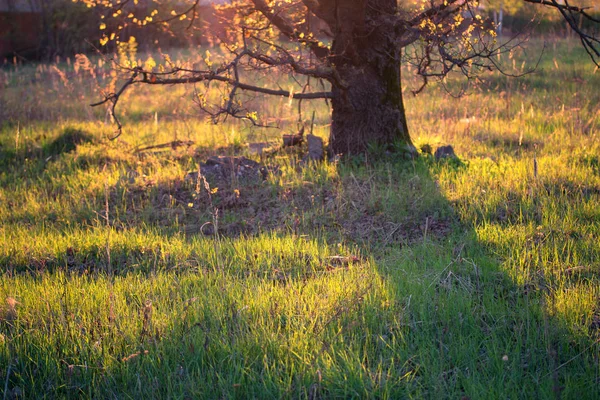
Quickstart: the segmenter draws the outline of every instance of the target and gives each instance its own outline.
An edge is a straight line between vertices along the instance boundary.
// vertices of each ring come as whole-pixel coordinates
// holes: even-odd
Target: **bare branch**
[[[226,83],[233,86],[237,86],[241,90],[275,96],[286,97],[296,99],[328,99],[333,98],[333,92],[296,93],[284,90],[266,88],[238,82],[234,79],[224,76],[216,75],[212,72],[199,72],[193,75],[179,78],[158,78],[154,79],[147,77],[140,80],[135,80],[130,83],[143,83],[153,85],[163,85],[184,84],[211,81],[217,81]]]
[[[287,65],[298,70],[298,72],[323,79],[331,79],[330,73],[325,70],[316,70],[311,71],[297,64],[292,55],[285,52],[285,59],[279,60],[245,49],[235,56],[233,61],[215,70],[197,70],[174,67],[169,71],[163,72],[147,71],[140,67],[130,68],[117,65],[118,68],[124,71],[129,71],[131,75],[116,93],[109,94],[101,101],[90,105],[94,107],[111,102],[110,112],[117,126],[117,135],[113,139],[119,137],[122,132],[122,125],[115,113],[116,106],[121,96],[129,86],[135,84],[162,85],[191,84],[216,81],[231,86],[226,105],[215,112],[210,112],[205,107],[201,107],[216,120],[222,115],[230,115],[235,118],[240,118],[249,120],[255,125],[261,126],[253,118],[249,118],[246,112],[240,116],[240,110],[234,103],[238,90],[283,97],[300,100],[327,99],[333,98],[333,93],[328,91],[316,92],[307,92],[297,93],[281,89],[275,89],[258,86],[243,82],[241,80],[238,68],[243,58],[255,59],[268,65],[277,66]],[[286,51],[282,47],[281,51]]]
[[[307,7],[307,9],[320,19],[324,21],[328,25],[331,30],[335,30],[336,20],[335,8],[330,5],[328,6],[327,1],[307,0],[302,0],[303,4]]]
[[[558,3],[553,0],[522,0],[529,3],[549,6],[567,11],[574,12],[582,15],[591,21],[595,22],[600,23],[600,19],[594,17],[585,11],[592,7],[580,7],[568,5],[568,3],[562,4]]]
[[[90,105],[92,107],[99,106],[106,103],[110,101],[112,104],[109,110],[111,116],[117,126],[116,135],[110,139],[113,140],[117,138],[122,134],[122,125],[115,113],[116,106],[120,97],[125,91],[129,86],[133,84],[141,71],[141,69],[134,69],[133,74],[123,85],[118,92],[107,95],[104,100]]]
[[[600,37],[584,32],[579,26],[575,17],[579,15],[594,23],[600,24],[600,19],[592,16],[586,12],[586,8],[579,7],[570,5],[567,0],[564,0],[564,4],[559,3],[555,0],[524,0],[525,2],[544,5],[557,9],[571,28],[579,37],[584,48],[596,66],[600,67]]]
[[[322,46],[319,41],[301,34],[301,32],[297,32],[293,25],[288,20],[284,18],[271,7],[267,3],[265,0],[249,0],[255,5],[256,9],[272,23],[282,34],[295,41],[308,45],[312,52],[320,59],[324,59],[330,56],[330,50],[326,47]]]

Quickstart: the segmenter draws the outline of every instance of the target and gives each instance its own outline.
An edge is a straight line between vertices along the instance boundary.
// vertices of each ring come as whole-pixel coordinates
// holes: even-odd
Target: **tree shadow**
[[[34,146],[30,146],[18,148],[11,148],[0,147],[0,166],[6,168],[14,165],[17,161],[27,159],[47,159],[60,156],[61,154],[75,151],[78,145],[85,143],[91,143],[95,142],[95,138],[91,135],[79,129],[67,127],[55,138],[48,142],[44,136],[40,136],[35,140],[42,143]],[[18,137],[16,141],[15,147],[18,147]]]
[[[23,144],[19,145],[19,133],[16,134],[14,146],[10,146],[6,144],[0,144],[0,168],[5,174],[0,175],[0,182],[3,186],[7,186],[13,185],[19,181],[28,180],[32,177],[42,175],[49,164],[66,154],[74,153],[78,146],[83,144],[96,142],[96,138],[82,130],[70,127],[66,127],[58,136],[51,140],[49,140],[43,135],[38,136],[34,141],[29,141]]]
[[[46,303],[39,302],[19,324],[1,324],[2,334],[14,343],[9,359],[18,359],[8,382],[10,391],[30,385],[31,391],[66,395],[112,396],[126,393],[156,397],[288,397],[315,398],[346,397],[510,398],[593,397],[598,378],[593,335],[576,331],[559,309],[556,279],[538,271],[525,281],[510,269],[512,255],[495,242],[481,240],[476,221],[461,217],[441,192],[431,172],[441,167],[433,160],[399,161],[392,157],[367,166],[338,165],[334,184],[320,166],[309,166],[293,184],[277,188],[270,184],[252,186],[247,197],[264,190],[263,198],[241,200],[230,212],[246,220],[273,197],[281,210],[255,231],[197,237],[196,230],[186,233],[187,226],[211,221],[212,209],[236,189],[244,193],[244,186],[221,188],[211,197],[199,197],[195,183],[179,180],[158,184],[138,195],[114,185],[110,189],[111,221],[119,221],[109,233],[120,246],[104,247],[110,230],[97,226],[96,239],[87,241],[87,246],[67,246],[62,257],[50,261],[56,275],[83,289],[70,295],[45,293]],[[64,339],[54,337],[34,320],[49,303],[51,319],[64,318]],[[33,267],[32,292],[49,275],[47,264]],[[143,211],[169,208],[180,211],[153,219]],[[565,283],[598,278],[573,271]],[[26,259],[11,270],[32,271],[31,262]],[[522,209],[526,200],[515,194],[512,201]],[[145,199],[148,207],[124,213]],[[33,325],[45,335],[36,336],[24,328]],[[104,274],[110,266],[117,276],[108,279]],[[499,218],[500,223],[517,225],[519,221]],[[176,217],[180,225],[158,222]],[[15,260],[0,260],[4,268]],[[469,167],[462,164],[454,173]]]

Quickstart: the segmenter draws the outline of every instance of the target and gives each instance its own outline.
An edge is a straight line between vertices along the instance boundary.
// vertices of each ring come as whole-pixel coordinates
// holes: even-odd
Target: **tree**
[[[492,11],[493,15],[493,19],[497,34],[501,36],[503,29],[503,18],[505,10],[509,14],[513,15],[517,13],[523,7],[524,3],[522,0],[484,0],[483,4],[488,10]]]
[[[514,43],[497,43],[494,25],[480,14],[477,0],[232,0],[232,3],[215,6],[227,20],[222,24],[229,27],[218,39],[227,58],[216,61],[208,57],[203,68],[174,65],[167,60],[164,66],[151,69],[136,65],[119,65],[131,74],[122,87],[97,104],[109,103],[113,112],[121,94],[132,84],[164,85],[169,84],[219,84],[228,86],[228,93],[216,107],[210,107],[208,100],[200,92],[197,103],[217,120],[231,116],[259,124],[260,118],[242,104],[243,93],[252,92],[301,100],[325,99],[331,103],[331,124],[329,147],[331,153],[355,154],[365,152],[371,143],[383,146],[403,146],[409,151],[414,151],[408,129],[402,93],[401,63],[411,63],[426,85],[430,79],[441,79],[456,72],[472,77],[483,71],[499,69],[495,56],[510,50]],[[201,0],[180,1],[100,0],[79,0],[88,4],[103,7],[107,17],[101,28],[108,28],[102,44],[119,37],[114,32],[131,24],[144,25],[156,24],[168,28],[183,21],[193,30]],[[600,23],[587,9],[571,5],[565,0],[522,0],[556,9],[576,32],[593,60],[598,64],[600,57],[600,43],[595,35],[579,28],[577,18],[582,17],[594,23]],[[298,80],[302,88],[296,91],[253,84],[248,79],[250,71],[277,69],[305,79]],[[121,125],[116,118],[120,133]]]

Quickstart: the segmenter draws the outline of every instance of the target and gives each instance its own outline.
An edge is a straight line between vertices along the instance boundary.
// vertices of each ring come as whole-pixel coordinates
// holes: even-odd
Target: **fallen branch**
[[[156,145],[149,146],[141,148],[138,149],[134,151],[134,155],[145,151],[152,150],[167,148],[171,147],[169,148],[175,149],[182,146],[191,146],[196,142],[192,141],[187,141],[175,140],[170,142]]]

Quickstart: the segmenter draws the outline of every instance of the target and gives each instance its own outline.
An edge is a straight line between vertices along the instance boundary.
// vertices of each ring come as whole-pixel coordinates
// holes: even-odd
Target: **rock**
[[[450,144],[446,146],[442,146],[437,149],[436,150],[434,155],[436,160],[452,158],[450,159],[455,159],[459,158],[457,157],[453,148]]]
[[[323,139],[310,133],[307,137],[308,153],[307,155],[309,160],[322,160],[324,157],[324,146]]]

